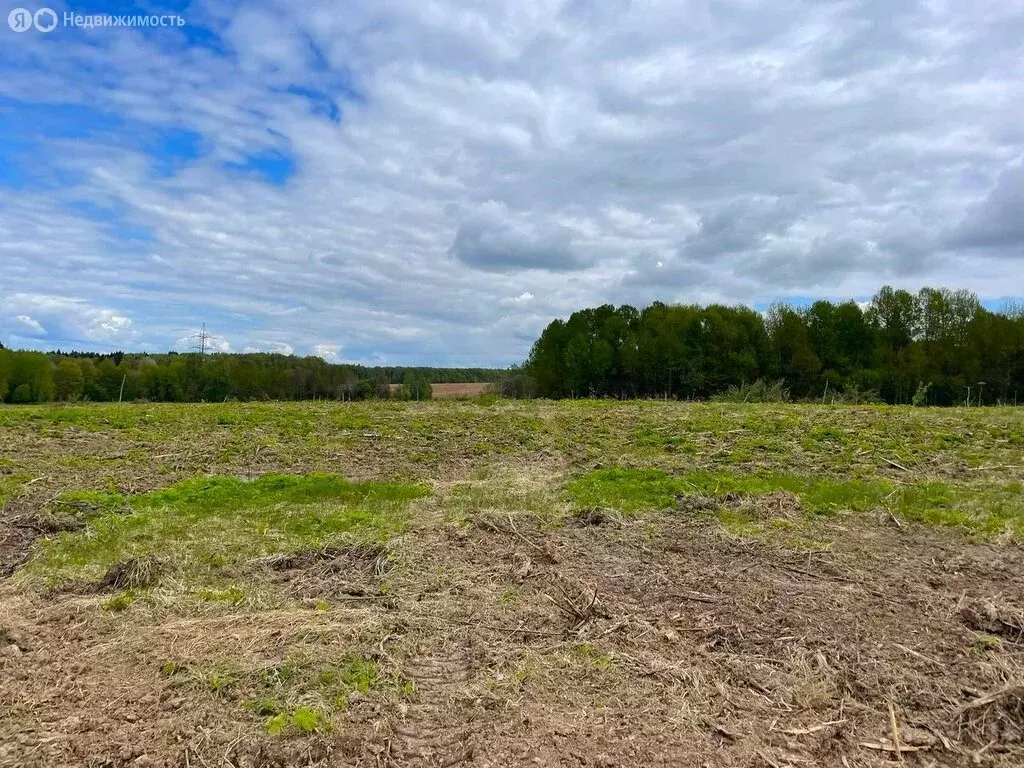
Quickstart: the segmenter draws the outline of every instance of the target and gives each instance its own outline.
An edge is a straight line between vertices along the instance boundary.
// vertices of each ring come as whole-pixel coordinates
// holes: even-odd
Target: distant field
[[[431,385],[431,396],[435,399],[467,399],[485,394],[492,385],[487,382],[466,382],[464,383],[436,383]],[[389,386],[393,394],[401,385],[393,384]]]
[[[158,404],[0,407],[0,766],[528,765],[889,766],[1024,766],[1024,409],[943,409],[574,401],[440,402]]]

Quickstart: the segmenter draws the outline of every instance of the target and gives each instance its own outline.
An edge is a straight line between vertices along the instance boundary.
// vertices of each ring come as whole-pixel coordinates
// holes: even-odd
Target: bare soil
[[[564,498],[565,482],[601,466],[659,467],[672,474],[716,469],[943,483],[963,491],[1003,488],[1010,506],[1024,481],[1020,411],[981,409],[854,409],[642,403],[446,403],[139,405],[0,410],[0,492],[9,489],[0,514],[0,766],[181,767],[245,766],[681,766],[699,768],[1024,766],[1024,557],[1018,533],[977,544],[958,529],[920,526],[890,511],[817,517],[792,493],[679,497],[673,510],[629,516],[610,508],[576,508]],[[241,588],[244,600],[198,599],[197,587],[145,560],[123,563],[87,589],[43,592],[18,582],[19,569],[42,537],[87,527],[59,495],[72,490],[118,491],[126,497],[208,474],[252,478],[268,472],[340,474],[351,480],[407,480],[429,484],[434,492],[410,510],[411,528],[381,549],[359,545],[288,552],[223,568],[222,579]],[[261,675],[287,664],[308,670],[354,657],[372,663],[391,684],[350,696],[317,733],[268,733],[266,715],[251,708]],[[763,537],[714,521],[723,512],[783,534]],[[138,585],[153,583],[121,611],[106,604]],[[238,679],[222,686],[218,669]]]
[[[1024,764],[1024,643],[1021,621],[1024,557],[1018,548],[973,544],[950,532],[844,517],[821,524],[820,536],[836,543],[825,551],[802,552],[731,539],[716,526],[695,523],[683,512],[642,519],[590,515],[553,530],[542,530],[526,516],[479,515],[465,529],[436,522],[422,525],[381,552],[337,552],[253,564],[254,573],[300,601],[327,601],[331,611],[300,607],[181,614],[173,604],[139,609],[130,621],[95,608],[95,600],[81,596],[24,594],[5,587],[0,613],[0,764],[120,766],[463,765],[640,766],[886,766],[1019,766]],[[257,670],[300,651],[331,659],[355,648],[415,686],[408,698],[356,697],[325,734],[272,738],[239,700],[162,676],[161,667],[169,658],[191,664],[225,657]],[[785,509],[787,497],[764,503]]]

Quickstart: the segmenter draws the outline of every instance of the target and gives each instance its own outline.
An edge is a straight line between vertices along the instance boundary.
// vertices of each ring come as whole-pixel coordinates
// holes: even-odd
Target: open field
[[[477,397],[485,394],[492,385],[488,382],[464,382],[460,383],[435,383],[431,385],[431,398],[436,399],[464,399]],[[401,384],[392,384],[389,389],[393,394],[401,388]]]
[[[1022,409],[933,409],[660,403],[494,402],[0,407],[0,765],[179,766],[391,765],[712,766],[1019,766],[1024,764],[1024,417]]]

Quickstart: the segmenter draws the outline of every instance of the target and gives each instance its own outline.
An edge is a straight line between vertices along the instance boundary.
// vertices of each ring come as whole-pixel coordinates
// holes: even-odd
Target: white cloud
[[[90,310],[89,316],[89,323],[85,330],[86,336],[93,340],[108,340],[121,338],[131,331],[132,322],[130,318],[113,310],[105,309]]]
[[[178,352],[232,353],[234,349],[231,342],[226,338],[216,334],[206,333],[205,346],[200,331],[188,335],[179,337],[173,343],[173,349]]]
[[[290,355],[294,354],[294,347],[287,343],[270,341],[263,341],[252,344],[248,344],[243,348],[243,352],[248,353],[273,353],[285,355]]]
[[[504,306],[514,307],[528,304],[534,301],[535,297],[530,291],[525,291],[518,295],[518,296],[502,299],[501,304]]]
[[[22,314],[16,316],[16,320],[24,326],[37,334],[47,334],[46,330],[40,323],[30,316]]]
[[[341,353],[341,346],[336,344],[316,344],[313,348],[313,354],[328,362],[339,362]]]
[[[121,311],[108,307],[94,305],[85,300],[43,293],[14,293],[0,299],[0,310],[13,315],[19,324],[32,330],[37,334],[45,334],[44,343],[57,345],[66,348],[70,346],[87,346],[95,343],[104,346],[123,344],[135,344],[138,340],[138,334],[133,328],[132,320]]]
[[[1020,236],[1012,204],[1019,201],[1024,132],[1016,116],[1024,97],[1019,33],[1024,16],[1021,2],[896,4],[882,2],[707,5],[664,0],[645,3],[397,2],[304,3],[192,4],[188,21],[220,37],[215,47],[186,46],[179,37],[122,30],[63,40],[58,58],[38,34],[9,38],[0,72],[0,96],[33,104],[16,139],[34,144],[28,184],[0,186],[0,259],[6,298],[0,299],[0,336],[25,330],[17,315],[29,316],[50,331],[45,343],[160,350],[204,320],[218,335],[216,346],[318,353],[319,339],[337,339],[349,359],[474,365],[520,361],[545,322],[585,305],[659,300],[756,302],[783,294],[864,297],[886,282],[964,286],[987,296],[1024,295]],[[295,172],[279,184],[231,165],[272,150],[292,158]],[[194,132],[199,154],[168,169],[154,145],[182,130]],[[78,139],[47,128],[45,106],[57,127],[74,123]],[[109,117],[102,130],[90,130],[93,113]]]

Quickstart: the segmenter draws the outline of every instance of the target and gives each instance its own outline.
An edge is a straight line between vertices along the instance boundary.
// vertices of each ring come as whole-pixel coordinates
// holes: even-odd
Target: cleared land
[[[803,766],[1021,766],[1024,753],[1024,411],[1009,409],[959,410],[581,402],[468,402],[3,408],[0,418],[0,765],[208,766],[316,765]]]
[[[477,397],[486,394],[493,385],[487,382],[463,382],[459,383],[435,383],[431,385],[431,398],[436,399],[465,399]],[[403,385],[393,384],[389,386],[392,393],[396,392]]]

